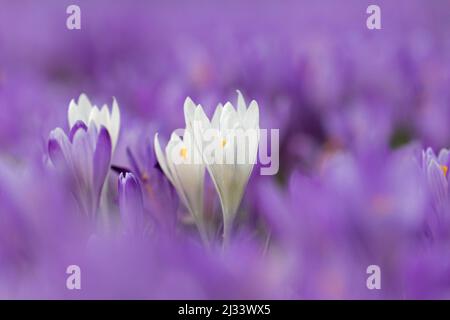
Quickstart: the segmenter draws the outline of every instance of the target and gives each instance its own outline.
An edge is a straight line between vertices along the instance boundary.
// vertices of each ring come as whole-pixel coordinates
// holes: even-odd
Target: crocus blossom
[[[68,174],[74,189],[75,195],[81,207],[81,211],[91,217],[95,216],[100,202],[100,198],[105,180],[110,166],[112,151],[111,139],[106,128],[101,127],[99,133],[93,124],[88,129],[83,123],[75,124],[72,128],[71,133],[68,137],[61,128],[54,129],[50,134],[48,142],[48,153],[52,163],[57,168],[63,173]]]
[[[64,19],[75,19],[59,1],[1,1],[0,20],[0,299],[445,299],[450,296],[450,210],[448,203],[450,128],[450,19],[450,2],[418,0],[398,1],[377,0],[382,29],[368,29],[366,23],[376,17],[361,0],[323,1],[246,1],[163,2],[98,0],[80,1],[81,29],[67,29]],[[279,129],[279,170],[275,175],[258,175],[265,164],[263,157],[265,136],[255,137],[241,150],[235,141],[239,133],[260,129]],[[81,270],[81,290],[68,288],[71,266]],[[246,103],[240,93],[235,104],[235,88],[258,102]],[[104,106],[100,99],[116,96]]]
[[[116,146],[119,134],[120,126],[120,112],[119,107],[115,98],[113,98],[112,106],[112,110],[110,111],[107,105],[103,105],[101,109],[91,103],[89,99],[85,94],[81,94],[78,99],[77,103],[73,98],[69,104],[68,115],[68,122],[71,129],[80,121],[88,126],[93,123],[99,131],[102,126],[106,128],[110,135],[113,149],[114,150]]]
[[[118,181],[118,187],[120,210],[122,221],[125,231],[134,234],[143,233],[145,229],[144,211],[142,193],[139,183],[132,173],[120,173]]]
[[[224,238],[228,237],[233,220],[236,214],[257,157],[259,137],[259,108],[257,102],[252,100],[247,109],[245,101],[240,91],[238,90],[237,109],[228,101],[224,106],[218,105],[211,120],[207,118],[201,106],[197,106],[195,111],[186,113],[191,115],[188,121],[194,123],[194,138],[200,149],[208,171],[213,181],[221,202],[223,217],[223,229]],[[214,146],[212,154],[208,154],[205,146],[205,139]],[[208,130],[212,137],[207,138]]]
[[[188,210],[194,219],[196,223],[203,240],[207,242],[207,233],[203,218],[203,206],[204,178],[205,168],[203,162],[195,163],[193,158],[201,159],[196,148],[191,131],[187,127],[183,137],[178,136],[175,132],[172,134],[164,152],[160,145],[158,134],[155,135],[154,142],[155,153],[161,168],[176,190],[181,200]]]

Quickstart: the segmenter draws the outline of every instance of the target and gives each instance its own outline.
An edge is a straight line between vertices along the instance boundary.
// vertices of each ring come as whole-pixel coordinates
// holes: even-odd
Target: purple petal
[[[77,121],[71,129],[69,134],[69,138],[71,142],[73,142],[73,138],[76,132],[80,129],[86,131],[88,129],[86,125],[83,121],[79,120],[80,121]]]
[[[433,159],[428,166],[428,180],[431,193],[433,197],[433,201],[436,208],[440,211],[446,208],[448,199],[447,200],[448,194],[448,184],[443,172],[438,163]]]
[[[74,165],[74,170],[75,174],[78,178],[80,183],[80,187],[85,188],[92,185],[93,168],[92,161],[94,154],[94,147],[91,142],[91,139],[89,133],[83,130],[77,130],[74,135],[73,139],[71,160]]]
[[[131,167],[132,169],[139,178],[142,178],[142,174],[139,168],[139,166],[134,155],[129,147],[127,147],[126,151],[129,162],[130,160]]]
[[[144,216],[142,192],[138,181],[132,173],[120,173],[118,184],[119,198],[120,212],[125,230],[133,233],[143,229]]]
[[[110,136],[106,128],[102,126],[99,132],[93,160],[93,177],[94,189],[100,194],[104,181],[108,172],[111,160],[112,147],[111,140]]]
[[[66,159],[70,154],[70,144],[64,132],[59,127],[51,132],[48,140],[48,144],[47,144],[49,156],[53,164],[57,167],[61,168],[66,165]]]
[[[64,160],[64,156],[58,141],[56,139],[50,138],[48,141],[48,152],[51,160],[55,166],[59,166],[62,160],[63,161]]]

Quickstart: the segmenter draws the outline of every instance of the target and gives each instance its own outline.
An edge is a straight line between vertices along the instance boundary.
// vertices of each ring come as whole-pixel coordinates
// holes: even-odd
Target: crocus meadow
[[[368,2],[356,0],[334,1],[105,1],[8,1],[0,0],[0,299],[16,299],[450,299],[450,71],[450,2],[417,0],[376,1],[381,10],[381,30],[366,27]],[[80,29],[68,29],[66,8],[73,2],[81,8]],[[69,284],[73,269],[80,272],[77,286]],[[273,170],[267,171],[267,159],[274,161]],[[373,269],[377,274],[376,286],[372,286]],[[261,129],[276,132],[265,136]]]

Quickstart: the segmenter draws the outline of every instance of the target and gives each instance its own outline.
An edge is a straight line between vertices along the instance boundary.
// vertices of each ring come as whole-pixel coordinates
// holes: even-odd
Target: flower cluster
[[[74,186],[74,193],[79,202],[80,208],[86,215],[95,216],[98,208],[103,186],[109,170],[113,151],[116,145],[119,132],[120,120],[119,107],[114,99],[111,114],[106,105],[100,111],[97,107],[92,105],[86,95],[82,94],[78,100],[78,104],[72,100],[69,105],[68,116],[70,131],[67,136],[61,128],[54,129],[50,134],[48,145],[48,153],[53,164],[70,177]]]
[[[0,22],[0,298],[82,299],[101,298],[189,299],[377,299],[448,298],[450,294],[450,150],[450,76],[450,22],[445,15],[450,9],[445,1],[376,1],[381,10],[382,30],[368,30],[366,24],[366,6],[357,0],[317,2],[311,1],[257,2],[251,1],[203,2],[201,10],[193,3],[120,2],[80,0],[81,30],[68,30],[64,22],[65,7],[55,1],[1,2]],[[66,288],[67,268],[75,264],[81,271],[81,290]],[[371,266],[380,271],[381,289],[367,287]],[[275,175],[262,175],[267,159],[279,159]],[[279,139],[264,138],[264,129],[277,129]]]
[[[205,165],[210,175],[220,199],[223,218],[223,235],[224,241],[228,239],[232,222],[236,214],[257,156],[259,127],[259,111],[258,104],[253,100],[247,109],[242,93],[238,92],[237,111],[229,101],[224,106],[219,103],[210,122],[206,116],[201,105],[195,105],[191,99],[187,98],[184,104],[186,127],[182,140],[174,131],[165,149],[165,155],[161,149],[157,133],[155,137],[155,152],[159,163],[163,171],[174,186],[183,202],[194,218],[203,237],[207,242],[203,212],[203,192]],[[237,134],[240,130],[253,129],[255,134],[249,136],[247,148],[240,148],[246,136]],[[210,131],[208,143],[213,146],[214,156],[209,157],[203,146],[209,129]],[[243,154],[247,154],[247,161],[238,162],[238,157]],[[231,160],[225,161],[227,154]],[[199,163],[194,162],[196,158]]]

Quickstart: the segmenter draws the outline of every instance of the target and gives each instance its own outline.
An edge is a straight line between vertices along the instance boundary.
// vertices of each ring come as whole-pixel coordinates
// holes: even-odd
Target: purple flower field
[[[446,0],[380,0],[382,29],[369,30],[366,25],[368,0],[236,1],[117,1],[95,0],[62,1],[0,0],[0,299],[450,299],[450,37],[450,2]],[[203,138],[212,128],[218,133],[212,140],[224,157],[230,152],[239,159],[240,152],[229,136],[241,129],[259,133],[245,141],[249,164],[209,164],[203,149]],[[80,7],[81,29],[68,29],[66,8],[74,3]],[[259,129],[278,132],[262,147],[265,137]],[[80,281],[71,282],[71,266],[80,272]],[[378,277],[371,288],[374,265]],[[269,174],[261,174],[271,165],[276,169]],[[270,164],[260,157],[263,149]]]

